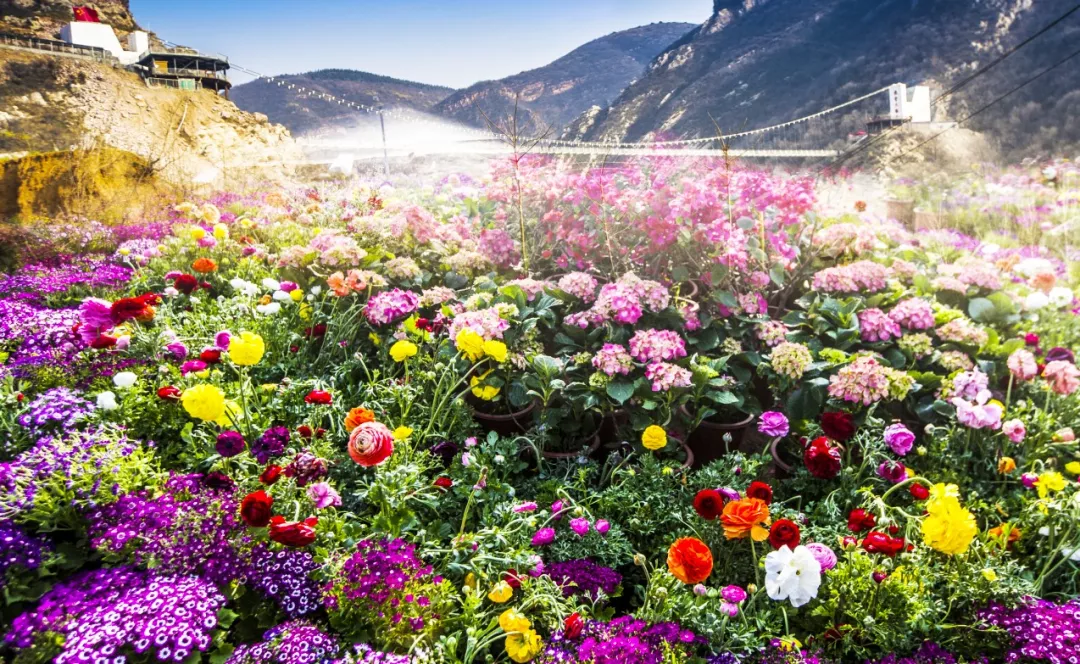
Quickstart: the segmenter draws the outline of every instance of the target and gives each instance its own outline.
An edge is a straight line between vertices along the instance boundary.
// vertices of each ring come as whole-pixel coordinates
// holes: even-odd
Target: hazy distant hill
[[[327,69],[307,73],[277,77],[280,80],[357,103],[371,105],[381,102],[386,107],[405,107],[426,112],[454,90],[449,88],[402,80],[355,70]],[[266,114],[272,121],[285,125],[295,134],[302,134],[335,125],[352,123],[358,112],[344,105],[314,97],[305,97],[286,87],[260,79],[233,88],[231,98],[242,109]]]
[[[714,134],[716,123],[727,131],[766,125],[809,114],[895,82],[930,83],[940,92],[1066,12],[1074,3],[1069,0],[714,0],[714,12],[709,20],[660,54],[641,78],[626,89],[610,107],[581,118],[574,127],[578,134],[593,139],[639,140],[657,133],[694,137]],[[1007,153],[1058,151],[1080,140],[1080,60],[1074,60],[980,116],[971,126],[992,135]],[[953,120],[984,104],[1072,52],[1080,41],[1079,12],[958,94],[939,117]],[[865,124],[866,110],[856,110],[846,119],[849,130]]]
[[[610,34],[587,43],[548,65],[499,80],[481,82],[450,95],[436,106],[436,112],[475,126],[485,126],[484,113],[492,119],[506,117],[514,111],[515,97],[519,98],[519,116],[528,131],[544,124],[561,128],[593,105],[605,105],[615,99],[628,84],[643,73],[647,64],[659,53],[695,26],[685,23],[656,23]]]

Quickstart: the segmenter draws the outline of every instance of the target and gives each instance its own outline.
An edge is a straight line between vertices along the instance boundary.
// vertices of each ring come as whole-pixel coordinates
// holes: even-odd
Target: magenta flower
[[[601,519],[596,521],[594,528],[599,535],[605,535],[610,529],[610,524],[607,520]]]
[[[822,572],[830,570],[836,567],[838,561],[835,553],[831,548],[824,544],[816,542],[812,542],[805,545],[810,550],[821,567]]]
[[[552,503],[551,508],[554,520],[560,520],[564,509],[564,504],[562,500],[558,500]]]
[[[332,506],[336,507],[341,506],[342,502],[340,495],[336,491],[328,482],[318,482],[308,486],[307,491],[307,496],[311,499],[314,504],[316,509],[324,509]]]
[[[894,484],[904,481],[907,477],[905,466],[902,463],[893,461],[885,461],[877,468],[877,474],[884,479]]]
[[[215,346],[222,351],[227,351],[231,342],[231,333],[228,331],[220,331],[215,336]]]
[[[742,603],[747,597],[747,593],[742,587],[735,585],[728,585],[722,589],[721,594],[723,599],[734,604]]]
[[[885,442],[894,453],[900,456],[904,456],[912,449],[915,438],[914,434],[902,423],[894,423],[885,429],[884,436]]]
[[[758,426],[758,431],[763,434],[770,437],[779,437],[786,436],[790,430],[789,422],[785,415],[776,411],[768,411],[761,414]]]
[[[549,527],[545,527],[537,531],[533,536],[531,540],[532,547],[542,547],[551,544],[555,539],[555,530]]]
[[[512,511],[516,513],[533,512],[538,508],[537,503],[533,502],[526,502],[521,504],[514,507]]]
[[[589,532],[590,524],[586,518],[582,517],[571,519],[570,524],[571,529],[580,537],[584,537]]]
[[[1002,432],[1009,438],[1011,442],[1019,444],[1023,441],[1026,436],[1026,427],[1022,421],[1018,419],[1012,419],[1002,423]]]

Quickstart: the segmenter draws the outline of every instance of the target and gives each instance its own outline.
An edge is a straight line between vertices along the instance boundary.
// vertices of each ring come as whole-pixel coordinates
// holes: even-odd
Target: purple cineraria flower
[[[622,575],[612,569],[594,563],[586,559],[579,559],[553,563],[546,567],[545,573],[562,588],[564,596],[585,595],[594,600],[598,599],[601,593],[607,596],[611,596],[616,592],[622,581]]]

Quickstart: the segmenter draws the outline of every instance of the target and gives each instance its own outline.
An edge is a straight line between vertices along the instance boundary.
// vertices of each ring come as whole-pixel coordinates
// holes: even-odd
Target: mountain
[[[130,11],[129,0],[98,0],[92,3],[79,0],[0,0],[0,32],[50,39],[59,39],[60,28],[73,20],[73,7],[89,5],[96,9],[102,22],[111,25],[122,40],[132,31],[140,29]]]
[[[381,102],[386,108],[403,107],[426,112],[454,90],[449,88],[402,80],[360,71],[340,69],[327,69],[300,74],[280,76],[277,80],[365,105],[374,105]],[[233,88],[230,97],[240,107],[248,111],[265,113],[273,122],[283,124],[295,134],[304,134],[331,126],[351,123],[358,113],[349,107],[313,96],[306,96],[273,82],[259,79]]]
[[[647,64],[669,45],[693,28],[693,24],[668,22],[652,24],[610,34],[587,43],[546,66],[494,81],[484,81],[450,95],[434,108],[439,114],[482,128],[486,124],[485,115],[492,120],[502,120],[513,114],[516,98],[518,105],[519,128],[525,133],[547,126],[562,127],[592,106],[608,104],[632,81],[643,73]]]
[[[641,78],[632,84],[608,107],[575,122],[576,138],[638,141],[662,134],[690,137],[714,135],[717,126],[728,132],[770,125],[807,115],[897,82],[930,84],[935,95],[979,69],[1072,8],[1071,0],[715,0],[711,18],[658,55]],[[1062,141],[1080,142],[1080,66],[1063,66],[979,115],[969,127],[989,133],[1010,156],[1062,150]],[[1079,12],[964,88],[936,110],[938,120],[962,118],[1072,53],[1080,36]],[[887,111],[883,98],[875,109],[854,105],[836,125],[847,132],[864,128],[867,115]]]

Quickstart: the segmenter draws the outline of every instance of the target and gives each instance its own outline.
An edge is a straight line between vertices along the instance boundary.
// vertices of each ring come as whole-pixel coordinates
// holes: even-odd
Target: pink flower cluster
[[[890,383],[887,368],[880,364],[877,359],[869,356],[862,356],[840,369],[837,374],[831,377],[828,392],[829,396],[848,402],[859,403],[868,406],[888,396]]]
[[[589,274],[582,272],[572,272],[560,278],[557,285],[560,290],[573,296],[588,304],[596,300],[596,291],[598,284],[597,280]]]
[[[883,290],[886,286],[890,271],[885,266],[869,261],[864,260],[841,266],[827,268],[816,273],[813,282],[813,288],[819,291],[831,293],[871,293]]]
[[[646,378],[652,382],[652,392],[665,392],[675,388],[691,387],[692,372],[676,365],[664,362],[654,362],[646,367]]]
[[[968,400],[977,400],[980,394],[988,389],[989,381],[989,377],[977,368],[970,369],[972,370],[962,372],[953,378],[952,385],[951,395],[956,398],[960,398]]]
[[[592,366],[610,377],[620,374],[627,375],[633,369],[633,362],[631,356],[622,345],[607,343],[592,358]]]
[[[909,330],[925,330],[934,327],[935,321],[932,305],[926,300],[919,298],[911,298],[899,302],[889,313],[889,317],[903,328]]]
[[[478,334],[486,340],[501,339],[504,333],[511,326],[508,322],[500,317],[496,309],[485,309],[476,311],[467,311],[456,315],[451,323],[448,333],[450,339],[457,339],[457,335],[464,329],[468,329]]]
[[[1021,381],[1027,381],[1033,379],[1038,373],[1038,364],[1033,353],[1024,349],[1018,349],[1010,355],[1007,361],[1007,365],[1010,372],[1015,379]]]
[[[369,300],[364,309],[364,314],[368,321],[374,325],[386,325],[402,319],[412,314],[418,308],[419,298],[415,293],[395,288],[385,292],[375,294]]]
[[[527,301],[533,301],[537,295],[541,293],[550,286],[549,282],[530,278],[524,278],[508,281],[505,286],[516,286],[522,289],[526,296]]]
[[[983,390],[973,402],[957,397],[950,401],[956,408],[957,419],[963,425],[973,429],[982,429],[987,428],[995,430],[1001,428],[1001,419],[1004,411],[998,403],[988,403],[990,396],[989,390]]]
[[[637,360],[643,363],[658,361],[669,361],[687,356],[684,340],[675,332],[667,330],[646,329],[637,331],[629,341],[630,354]]]
[[[938,328],[936,332],[939,338],[945,341],[980,347],[986,344],[989,339],[989,334],[967,318],[958,318]]]
[[[877,308],[870,308],[859,313],[859,318],[861,333],[861,339],[865,342],[884,342],[903,336],[899,324],[881,310]]]
[[[769,347],[774,347],[785,341],[788,330],[787,326],[780,321],[770,320],[757,325],[755,331],[757,338]]]
[[[604,285],[592,307],[588,310],[567,316],[566,322],[584,329],[590,325],[601,325],[610,321],[622,324],[635,325],[646,310],[657,313],[665,309],[670,304],[671,298],[666,288],[657,282],[641,279],[632,273],[627,273],[616,282]]]

